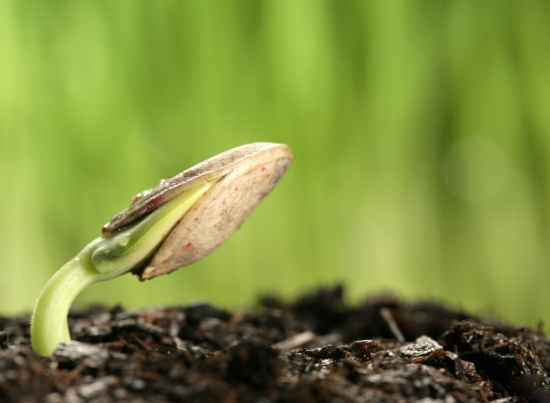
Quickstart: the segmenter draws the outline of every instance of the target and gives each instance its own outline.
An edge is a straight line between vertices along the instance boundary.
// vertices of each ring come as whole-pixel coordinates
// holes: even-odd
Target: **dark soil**
[[[322,289],[288,305],[275,298],[264,298],[258,310],[230,312],[202,303],[186,306],[128,313],[120,309],[92,308],[86,312],[69,316],[73,342],[62,345],[51,358],[37,357],[29,346],[29,316],[14,318],[0,318],[0,402],[242,402],[425,402],[549,402],[550,358],[550,338],[531,328],[517,328],[489,319],[472,317],[433,303],[405,303],[392,296],[376,296],[352,308],[344,303],[342,288]]]

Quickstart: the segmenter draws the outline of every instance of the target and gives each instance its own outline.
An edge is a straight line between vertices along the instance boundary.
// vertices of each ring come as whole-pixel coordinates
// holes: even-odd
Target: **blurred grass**
[[[355,300],[375,291],[392,290],[406,297],[435,298],[475,312],[489,312],[522,323],[550,322],[549,270],[550,210],[550,32],[548,4],[542,1],[424,1],[412,2],[316,0],[164,1],[26,2],[0,1],[0,252],[1,256],[0,313],[28,312],[45,281],[100,232],[100,227],[138,192],[155,185],[158,181],[228,148],[255,141],[287,142],[295,151],[295,162],[283,181],[245,225],[218,251],[193,266],[142,285],[130,275],[89,288],[77,302],[121,304],[128,308],[180,303],[200,298],[233,307],[250,304],[260,292],[276,292],[288,298],[316,285],[344,281]]]

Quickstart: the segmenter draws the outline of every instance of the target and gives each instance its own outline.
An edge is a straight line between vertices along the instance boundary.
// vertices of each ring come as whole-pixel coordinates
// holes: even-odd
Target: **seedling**
[[[62,267],[47,283],[37,300],[32,319],[31,334],[33,348],[39,355],[51,355],[61,342],[70,340],[67,317],[70,306],[75,297],[90,284],[111,279],[129,272],[136,274],[141,281],[154,278],[195,262],[215,250],[238,228],[276,184],[285,172],[293,158],[290,148],[286,145],[267,143],[255,143],[235,148],[213,157],[181,173],[160,182],[156,187],[141,193],[133,198],[130,206],[113,217],[102,229],[102,236],[92,241],[74,258]]]

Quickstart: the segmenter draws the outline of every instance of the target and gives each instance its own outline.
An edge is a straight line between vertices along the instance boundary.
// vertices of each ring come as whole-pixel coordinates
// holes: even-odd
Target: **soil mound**
[[[202,402],[225,403],[248,402],[339,402],[550,402],[550,338],[532,328],[518,328],[487,318],[472,317],[437,304],[424,302],[406,303],[391,295],[374,296],[355,307],[344,304],[343,287],[317,290],[289,304],[272,297],[263,298],[258,308],[251,311],[228,312],[205,303],[136,312],[126,312],[121,309],[91,308],[85,312],[71,314],[69,320],[73,341],[60,346],[52,357],[38,357],[32,351],[29,338],[29,316],[10,318],[0,317],[0,402],[97,402]]]

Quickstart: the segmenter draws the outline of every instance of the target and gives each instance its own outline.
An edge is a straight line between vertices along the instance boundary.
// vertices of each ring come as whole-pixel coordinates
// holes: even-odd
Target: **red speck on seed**
[[[195,207],[194,206],[193,211],[196,211],[197,209],[197,207]]]
[[[223,200],[222,204],[225,205],[226,204],[226,200]]]
[[[261,168],[261,172],[264,172],[266,170],[265,166],[262,166]]]
[[[192,242],[188,242],[185,246],[187,248],[189,248],[193,246]]]
[[[154,198],[147,203],[145,211],[149,212],[150,211],[156,208],[161,202],[161,197],[159,196]]]
[[[233,190],[238,191],[238,187],[234,187],[236,188]]]

